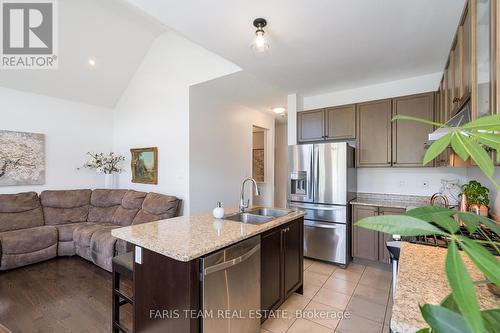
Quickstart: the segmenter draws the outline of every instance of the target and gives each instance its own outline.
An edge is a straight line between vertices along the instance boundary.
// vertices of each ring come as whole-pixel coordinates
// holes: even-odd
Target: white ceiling
[[[226,105],[236,105],[266,113],[275,117],[276,121],[285,121],[283,117],[274,113],[271,108],[275,106],[286,106],[287,102],[287,93],[273,85],[267,83],[254,76],[246,71],[241,71],[219,78],[191,86],[189,91],[195,91],[199,97],[201,92],[201,96],[217,100]]]
[[[290,93],[295,92],[307,95],[389,81],[441,71],[443,67],[465,0],[317,0],[313,1],[299,0],[260,0],[246,1],[224,0],[211,1],[195,0],[127,0],[186,37]],[[268,21],[267,34],[270,38],[270,50],[264,54],[255,54],[250,47],[254,32],[252,21],[257,17],[265,17]]]
[[[55,70],[0,70],[0,86],[27,91],[92,104],[109,107],[113,107],[128,83],[154,39],[166,29],[162,24],[126,2],[117,0],[66,0],[58,2],[59,18],[59,68]],[[87,62],[91,57],[95,59],[96,65],[93,69]]]

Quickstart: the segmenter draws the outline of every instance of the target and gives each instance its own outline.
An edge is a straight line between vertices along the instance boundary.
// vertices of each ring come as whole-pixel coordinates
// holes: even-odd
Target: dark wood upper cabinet
[[[447,74],[447,99],[448,97],[447,106],[448,104],[447,111],[448,116],[450,119],[452,115],[453,116],[455,108],[456,101],[455,98],[455,91],[454,86],[455,88],[454,71],[454,53],[453,49],[452,49],[449,56],[449,62],[447,67],[445,71]]]
[[[386,167],[391,165],[391,99],[362,103],[357,105],[357,138],[356,159],[358,167],[379,167],[384,166]]]
[[[302,261],[303,253],[303,224],[301,220],[287,225],[283,232],[284,260],[284,288],[285,298],[292,293],[302,284],[303,274],[303,259]]]
[[[276,308],[282,301],[284,297],[283,293],[282,278],[283,274],[282,249],[282,232],[281,228],[276,228],[262,235],[261,240],[261,306],[263,310],[270,310]]]
[[[324,140],[325,136],[325,113],[323,109],[319,110],[316,110],[299,112],[297,116],[298,136],[298,142],[306,142]]]
[[[453,113],[454,115],[460,106],[462,96],[463,72],[463,49],[462,40],[463,36],[462,27],[459,27],[457,31],[456,38],[455,46],[453,50],[454,59],[453,60],[453,75],[454,79],[453,86],[454,102],[453,107],[455,111]]]
[[[428,138],[428,134],[433,131],[433,126],[413,121],[400,120],[392,122],[393,129],[392,160],[393,166],[400,167],[418,167],[422,166],[422,161],[426,151],[424,145]],[[393,115],[404,115],[426,119],[432,121],[434,120],[434,92],[422,94],[402,97],[393,99]],[[434,166],[432,162],[426,166]]]
[[[356,258],[365,259],[374,261],[378,261],[378,250],[379,236],[377,231],[362,228],[352,225],[352,256]],[[376,216],[378,215],[378,208],[371,206],[358,206],[353,206],[353,223],[358,221],[363,218],[367,217]]]
[[[287,297],[301,287],[303,283],[303,218],[299,218],[285,225],[279,226],[262,234],[261,239],[261,310],[270,310],[277,309],[284,301]]]
[[[327,139],[355,139],[356,135],[356,110],[355,105],[346,105],[348,106],[331,107],[326,110],[326,117],[327,121],[326,136]]]
[[[471,92],[471,27],[471,22],[469,9],[469,5],[466,5],[462,19],[461,27],[462,33],[462,90],[460,98],[464,101],[470,96]]]

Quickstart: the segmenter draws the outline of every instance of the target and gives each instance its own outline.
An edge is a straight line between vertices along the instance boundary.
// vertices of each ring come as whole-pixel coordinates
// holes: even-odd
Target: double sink
[[[255,209],[251,209],[247,211],[228,215],[224,216],[224,219],[244,223],[260,225],[271,221],[277,218],[285,216],[291,213],[293,211],[284,209],[264,208],[257,208]]]

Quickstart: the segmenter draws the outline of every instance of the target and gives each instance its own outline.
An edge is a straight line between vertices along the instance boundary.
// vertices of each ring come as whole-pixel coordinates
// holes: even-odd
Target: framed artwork
[[[151,147],[147,148],[141,148],[131,149],[131,160],[132,182],[137,183],[154,184],[158,184],[158,152],[157,147]]]
[[[0,130],[0,186],[23,185],[40,185],[45,184],[45,134],[12,131]]]
[[[253,163],[252,168],[253,178],[258,182],[264,182],[264,149],[253,149]]]

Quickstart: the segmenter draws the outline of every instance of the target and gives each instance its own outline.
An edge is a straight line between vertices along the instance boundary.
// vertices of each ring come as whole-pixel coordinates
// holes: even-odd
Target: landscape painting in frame
[[[43,185],[45,182],[45,134],[0,130],[0,186],[29,185]]]
[[[157,147],[152,147],[148,148],[143,148],[131,149],[131,162],[132,178],[132,182],[137,183],[153,184],[157,184],[158,174],[158,154]]]

